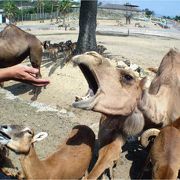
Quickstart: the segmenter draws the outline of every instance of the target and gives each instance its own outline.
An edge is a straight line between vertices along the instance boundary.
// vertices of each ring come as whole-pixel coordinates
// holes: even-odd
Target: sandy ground
[[[70,63],[66,65],[63,69],[58,68],[49,78],[48,75],[51,66],[49,67],[48,63],[43,62],[41,70],[42,72],[42,76],[48,78],[51,82],[45,90],[44,88],[39,96],[38,101],[56,108],[57,111],[53,112],[36,112],[36,109],[26,103],[30,102],[31,95],[28,94],[32,87],[18,82],[10,81],[5,83],[5,89],[9,90],[13,94],[25,100],[26,102],[16,99],[12,101],[5,98],[5,95],[0,93],[0,105],[1,109],[0,114],[2,124],[26,124],[33,127],[37,131],[47,131],[49,134],[49,139],[42,142],[37,145],[37,150],[40,157],[44,157],[47,153],[52,152],[67,134],[74,125],[79,123],[91,126],[97,135],[100,114],[98,113],[85,111],[73,108],[71,105],[74,100],[76,95],[84,95],[87,90],[87,83],[79,69]],[[180,48],[180,40],[172,38],[149,36],[127,36],[129,37],[97,35],[97,40],[98,44],[102,44],[108,49],[107,52],[111,53],[113,58],[112,62],[115,66],[116,60],[129,59],[132,63],[136,63],[144,68],[158,66],[164,56],[170,48]],[[133,163],[143,159],[142,154],[129,152],[126,150],[123,154],[122,158],[119,162],[119,164],[115,170],[115,178],[121,178],[126,179],[133,178],[132,173],[134,171],[138,171],[140,167],[136,166],[137,170],[132,170]],[[36,34],[39,39],[43,41],[46,40],[50,40],[53,42],[67,41],[68,40],[77,41],[78,35],[77,31],[50,30],[33,30],[29,33]],[[25,64],[29,64],[29,62],[25,62]],[[17,165],[17,158],[15,162]]]

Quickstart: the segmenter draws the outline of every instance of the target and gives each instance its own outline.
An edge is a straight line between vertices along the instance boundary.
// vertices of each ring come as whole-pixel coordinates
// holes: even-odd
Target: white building
[[[0,9],[0,24],[4,23],[3,22],[3,11],[4,13],[3,9]]]

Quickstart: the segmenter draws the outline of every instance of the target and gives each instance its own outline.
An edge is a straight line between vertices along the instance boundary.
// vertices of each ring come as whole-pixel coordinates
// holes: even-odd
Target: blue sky
[[[179,17],[180,15],[180,0],[99,0],[99,2],[111,3],[118,4],[123,4],[127,2],[132,3],[130,4],[135,4],[140,6],[140,9],[144,9],[147,8],[154,11],[156,15],[174,16],[178,15]]]

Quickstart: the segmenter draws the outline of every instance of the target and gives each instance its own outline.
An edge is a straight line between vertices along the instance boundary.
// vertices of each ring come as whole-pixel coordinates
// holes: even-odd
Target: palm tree
[[[19,9],[18,8],[12,0],[7,0],[9,1],[5,1],[5,3],[3,5],[3,9],[5,13],[5,14],[8,18],[10,21],[15,20],[15,18],[18,13]]]
[[[63,26],[67,25],[66,24],[66,15],[69,13],[72,6],[73,2],[72,0],[60,0],[59,2],[58,9],[63,16]]]

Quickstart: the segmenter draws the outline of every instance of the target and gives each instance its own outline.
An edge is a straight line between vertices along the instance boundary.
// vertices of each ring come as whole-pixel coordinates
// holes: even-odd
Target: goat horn
[[[152,129],[149,129],[143,132],[143,134],[141,136],[140,141],[143,147],[147,147],[149,143],[149,138],[152,136],[158,136],[158,135],[160,131],[161,130],[154,128],[150,128]]]

